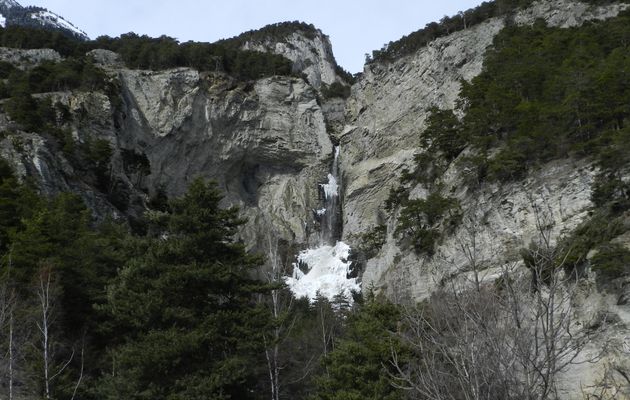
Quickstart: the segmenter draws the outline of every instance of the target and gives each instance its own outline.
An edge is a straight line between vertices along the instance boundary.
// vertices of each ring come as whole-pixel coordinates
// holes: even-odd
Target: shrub
[[[351,92],[350,86],[344,84],[339,82],[335,82],[330,85],[322,87],[322,93],[323,97],[327,99],[334,98],[341,98],[346,99],[350,96]]]
[[[425,253],[430,256],[433,254],[435,245],[442,236],[442,232],[447,228],[451,228],[457,225],[461,219],[460,208],[458,200],[454,198],[444,197],[438,192],[433,192],[425,199],[407,200],[404,204],[399,216],[398,223],[395,233],[398,237],[410,242],[413,246],[417,253]]]
[[[619,244],[613,243],[609,243],[598,248],[598,252],[591,260],[592,269],[597,273],[597,280],[601,283],[606,281],[624,276],[630,275],[630,250]]]
[[[611,240],[625,232],[626,229],[622,220],[613,216],[606,210],[599,210],[589,219],[581,224],[567,237],[562,240],[559,244],[561,251],[558,252],[559,259],[557,263],[564,266],[567,271],[573,271],[586,261],[587,254],[593,249],[606,244]]]
[[[375,257],[386,242],[387,234],[387,227],[384,225],[379,225],[374,227],[369,231],[364,233],[359,236],[359,251],[364,254],[367,259]]]
[[[593,189],[591,197],[594,204],[599,207],[610,206],[610,209],[615,213],[619,213],[630,208],[630,185],[618,177],[613,173],[600,173],[597,176],[593,184]]]
[[[397,187],[392,187],[386,200],[385,205],[385,209],[390,212],[407,200],[409,193],[409,189],[402,186]]]

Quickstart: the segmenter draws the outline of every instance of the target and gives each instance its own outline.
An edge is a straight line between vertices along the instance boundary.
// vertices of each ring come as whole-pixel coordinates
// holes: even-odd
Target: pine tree
[[[345,334],[336,342],[334,350],[324,358],[325,371],[316,381],[316,394],[312,399],[323,400],[362,400],[371,399],[385,400],[403,399],[402,393],[392,386],[388,372],[391,365],[389,361],[393,350],[402,354],[401,345],[395,334],[400,315],[399,311],[394,304],[378,300],[370,292],[365,303],[349,317]]]
[[[119,343],[112,352],[113,376],[105,379],[101,387],[101,396],[112,398],[143,399],[254,398],[258,375],[257,366],[264,366],[262,358],[264,353],[262,335],[270,320],[268,312],[255,304],[255,296],[268,289],[252,277],[251,270],[260,264],[259,258],[248,255],[242,245],[235,242],[234,236],[242,222],[235,208],[223,209],[219,207],[221,196],[214,185],[195,180],[186,195],[171,202],[171,212],[162,216],[157,235],[139,245],[139,254],[122,270],[109,289],[105,309],[113,320]]]

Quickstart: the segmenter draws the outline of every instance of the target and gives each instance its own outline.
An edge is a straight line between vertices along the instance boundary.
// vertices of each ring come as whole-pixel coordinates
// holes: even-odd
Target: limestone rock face
[[[411,165],[423,131],[428,109],[435,106],[444,109],[452,109],[459,94],[461,80],[470,80],[481,72],[485,50],[491,45],[494,37],[504,26],[504,19],[495,18],[465,30],[437,39],[415,53],[389,64],[371,64],[366,66],[363,76],[352,88],[352,94],[347,104],[346,125],[341,135],[341,143],[343,151],[342,162],[344,181],[349,183],[344,187],[344,237],[367,231],[370,227],[387,222],[387,215],[382,209],[391,188],[397,186],[400,172]],[[628,5],[614,4],[602,7],[592,7],[585,4],[562,0],[533,3],[532,7],[519,12],[514,18],[517,23],[529,24],[540,18],[547,20],[549,24],[563,27],[574,26],[590,19],[603,19],[616,15]],[[452,189],[465,202],[465,187],[452,181]],[[393,265],[378,264],[383,271],[392,269]],[[590,180],[585,176],[575,176],[576,186],[580,180]],[[454,178],[463,171],[450,171]],[[500,203],[490,202],[491,207],[497,208]],[[369,267],[366,273],[368,277],[373,276]],[[582,192],[588,188],[583,185],[578,191]]]
[[[318,90],[323,84],[330,85],[339,79],[335,71],[336,63],[334,58],[330,41],[321,31],[317,30],[316,33],[310,32],[296,31],[282,41],[276,41],[270,40],[259,42],[248,42],[243,45],[243,49],[274,53],[285,57],[293,62],[293,68],[294,72],[305,74],[309,83]]]
[[[463,213],[463,223],[439,245],[436,254],[431,258],[419,257],[411,249],[400,249],[391,235],[377,258],[369,261],[363,277],[364,281],[382,288],[390,295],[415,299],[426,299],[438,286],[451,279],[459,278],[472,280],[469,267],[471,260],[462,247],[475,247],[477,262],[491,267],[479,274],[482,281],[496,280],[502,266],[521,262],[519,250],[540,239],[542,224],[553,246],[559,237],[572,231],[586,218],[591,207],[591,186],[597,171],[594,167],[582,161],[564,160],[548,164],[544,169],[533,172],[524,181],[502,185],[489,185],[473,192],[462,189],[461,171],[454,167],[447,171],[446,191],[459,199]],[[388,220],[391,233],[395,228],[395,218]]]
[[[469,81],[482,71],[484,52],[504,26],[504,20],[496,18],[436,40],[412,54],[388,64],[375,63],[367,65],[363,75],[353,87],[346,109],[346,124],[340,136],[342,150],[344,239],[356,247],[356,237],[378,225],[386,225],[388,234],[386,242],[375,257],[366,261],[362,278],[364,287],[372,286],[396,301],[415,301],[428,298],[439,286],[452,281],[473,283],[474,279],[466,249],[475,248],[477,261],[486,265],[478,277],[483,281],[492,282],[500,276],[503,265],[521,265],[519,250],[540,239],[540,226],[544,226],[552,242],[576,228],[588,215],[593,206],[590,199],[592,182],[598,170],[588,162],[566,159],[553,162],[531,172],[524,181],[499,186],[491,183],[472,190],[466,181],[466,171],[454,162],[444,176],[444,193],[459,200],[463,213],[463,223],[443,239],[432,258],[417,256],[411,248],[401,248],[393,234],[397,225],[397,215],[392,215],[383,209],[391,188],[398,186],[402,170],[411,166],[421,138],[429,108],[453,109],[463,80]],[[627,337],[628,309],[616,304],[625,303],[625,292],[608,295],[592,288],[584,291],[582,305],[575,309],[582,324],[598,313],[615,315],[619,328],[600,332],[584,356],[595,356],[605,343],[617,341],[616,354],[597,364],[572,368],[562,377],[562,399],[581,398],[580,384],[588,385],[600,381],[607,367],[627,353],[628,347],[617,340],[619,335]],[[513,16],[517,24],[530,24],[542,17],[549,25],[561,27],[577,26],[588,20],[611,18],[629,5],[615,4],[599,7],[564,0],[539,2]],[[413,198],[427,197],[426,189],[419,186],[410,191]]]
[[[52,196],[65,192],[75,193],[82,197],[85,203],[94,213],[97,218],[102,218],[106,216],[117,218],[121,216],[120,212],[104,194],[94,190],[90,183],[78,179],[76,170],[67,159],[38,134],[19,132],[15,135],[11,135],[0,141],[0,156],[12,165],[17,176],[21,181],[27,178],[34,179],[43,195]]]
[[[353,183],[346,187],[344,209],[345,213],[344,224],[346,231],[356,233],[376,224],[381,216],[380,209],[402,168],[408,166],[419,142],[429,107],[452,109],[458,96],[462,79],[469,81],[481,72],[485,50],[491,45],[494,37],[504,26],[504,19],[495,18],[478,25],[436,40],[413,54],[386,65],[379,64],[367,65],[362,78],[353,86],[347,109],[347,124],[341,140],[344,151],[343,168],[347,181]],[[576,26],[587,20],[611,18],[630,6],[626,4],[616,4],[600,7],[593,7],[586,4],[563,0],[536,2],[531,8],[518,12],[514,19],[519,24],[531,24],[538,18],[544,18],[549,25],[563,27]]]
[[[119,139],[128,147],[136,148],[150,158],[151,174],[148,179],[149,187],[164,188],[169,195],[181,195],[192,179],[198,177],[216,180],[226,195],[225,204],[240,206],[250,221],[242,233],[247,243],[254,246],[275,230],[284,240],[306,243],[313,223],[310,210],[318,207],[318,182],[325,178],[328,162],[332,154],[332,145],[326,131],[324,117],[313,89],[300,79],[281,77],[263,79],[251,84],[237,84],[227,77],[213,74],[202,76],[194,70],[177,69],[158,73],[134,71],[124,71],[120,74],[125,94],[126,119]]]
[[[428,109],[433,106],[452,109],[459,94],[461,78],[469,80],[481,72],[485,49],[492,43],[492,39],[503,27],[503,20],[493,19],[477,26],[434,41],[416,53],[388,65],[375,64],[366,66],[363,77],[353,86],[347,109],[347,125],[341,139],[344,156],[342,160],[345,180],[352,183],[345,188],[344,223],[346,232],[360,232],[382,221],[383,215],[381,210],[391,187],[396,185],[400,171],[410,164],[418,146]]]
[[[288,243],[305,245],[316,231],[311,211],[320,207],[319,183],[325,180],[333,150],[326,128],[323,112],[313,88],[300,78],[274,77],[250,83],[238,83],[223,74],[201,74],[194,70],[181,68],[158,72],[107,68],[108,73],[121,85],[122,97],[113,99],[99,92],[72,92],[37,94],[67,106],[73,117],[67,127],[77,147],[98,139],[106,141],[112,149],[110,187],[97,189],[95,178],[86,165],[75,165],[45,136],[29,133],[10,134],[0,142],[1,156],[10,161],[20,177],[34,177],[43,193],[50,195],[70,191],[80,194],[97,215],[139,215],[151,197],[162,191],[171,196],[182,195],[195,177],[215,180],[225,195],[224,206],[240,206],[248,221],[240,236],[249,247],[261,250],[269,245],[264,241],[271,235]],[[125,151],[146,157],[150,166],[149,173],[142,175],[130,170]],[[0,128],[7,130],[16,127],[7,115],[0,113]]]
[[[123,86],[132,98],[134,108],[131,109],[131,116],[138,125],[147,125],[152,135],[163,137],[172,133],[181,127],[184,122],[191,117],[194,99],[199,90],[198,84],[200,80],[199,72],[191,69],[180,68],[167,71],[160,71],[122,70],[119,75]]]
[[[630,5],[624,3],[613,4],[602,6],[592,6],[588,4],[569,0],[555,0],[553,1],[537,1],[530,7],[517,13],[514,19],[517,24],[522,25],[531,24],[538,18],[542,18],[550,26],[564,28],[579,26],[586,21],[603,20],[616,16],[622,11],[628,9]]]

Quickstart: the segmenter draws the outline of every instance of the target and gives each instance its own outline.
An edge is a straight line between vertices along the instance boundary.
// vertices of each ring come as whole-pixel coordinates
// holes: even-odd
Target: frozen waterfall
[[[293,275],[284,279],[294,295],[299,298],[308,297],[312,302],[319,294],[331,300],[338,295],[343,295],[348,301],[352,303],[352,292],[360,292],[360,285],[355,278],[348,278],[352,261],[348,260],[350,253],[350,246],[338,240],[340,238],[341,228],[340,220],[341,214],[340,206],[341,180],[339,172],[339,166],[340,146],[334,148],[334,157],[332,167],[328,177],[328,182],[320,185],[324,202],[324,207],[315,211],[320,223],[319,247],[305,250],[299,253],[297,260],[293,265]]]

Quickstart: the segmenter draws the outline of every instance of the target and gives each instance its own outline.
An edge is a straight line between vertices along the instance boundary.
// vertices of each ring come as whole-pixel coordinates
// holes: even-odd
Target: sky
[[[362,71],[366,54],[425,26],[428,22],[437,21],[446,15],[452,15],[480,4],[481,0],[315,0],[307,1],[293,0],[101,0],[19,0],[23,6],[41,6],[59,14],[86,32],[92,38],[102,35],[116,36],[129,32],[154,36],[168,35],[184,42],[189,40],[209,42],[238,35],[245,31],[258,28],[271,23],[297,20],[313,24],[330,37],[338,64],[353,73]]]

